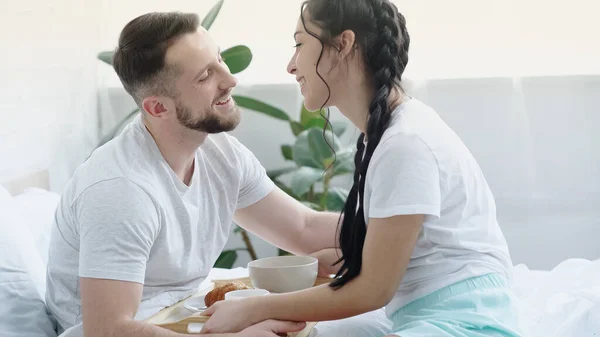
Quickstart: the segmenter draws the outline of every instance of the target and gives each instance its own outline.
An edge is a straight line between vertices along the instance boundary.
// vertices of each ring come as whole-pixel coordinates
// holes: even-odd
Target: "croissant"
[[[238,281],[234,281],[225,284],[212,290],[206,294],[204,300],[207,307],[212,306],[215,302],[223,300],[226,293],[232,291],[246,289],[250,288],[242,282]]]

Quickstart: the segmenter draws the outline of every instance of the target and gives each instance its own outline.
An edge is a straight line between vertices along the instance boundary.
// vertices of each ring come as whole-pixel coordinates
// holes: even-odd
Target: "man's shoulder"
[[[61,197],[63,206],[70,207],[79,203],[83,200],[102,207],[102,201],[113,203],[130,199],[145,200],[152,201],[153,205],[160,202],[153,197],[156,193],[133,180],[123,176],[106,177],[102,178],[90,176],[74,176],[65,187]]]
[[[90,157],[76,169],[65,188],[65,196],[74,201],[83,193],[91,189],[95,191],[106,191],[106,193],[134,192],[140,189],[150,193],[153,186],[152,182],[156,175],[153,171],[151,161],[147,157],[143,144],[132,135],[125,134],[112,140],[94,151]]]

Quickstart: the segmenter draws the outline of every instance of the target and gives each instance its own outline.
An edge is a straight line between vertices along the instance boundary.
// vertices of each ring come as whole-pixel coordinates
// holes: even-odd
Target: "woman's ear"
[[[337,39],[339,54],[338,56],[340,60],[345,58],[349,56],[354,49],[355,43],[355,33],[351,30],[346,30],[339,34]]]

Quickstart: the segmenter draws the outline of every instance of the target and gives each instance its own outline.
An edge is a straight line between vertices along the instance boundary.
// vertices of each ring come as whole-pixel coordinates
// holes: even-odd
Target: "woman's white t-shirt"
[[[470,277],[496,272],[506,276],[510,281],[512,264],[505,240],[496,218],[496,208],[492,193],[477,162],[460,139],[435,111],[420,101],[414,98],[407,101],[394,110],[390,125],[383,135],[373,154],[366,177],[364,196],[364,213],[367,224],[369,218],[382,218],[406,214],[425,214],[425,220],[407,269],[400,286],[391,302],[385,307],[388,316],[407,303],[446,286]]]

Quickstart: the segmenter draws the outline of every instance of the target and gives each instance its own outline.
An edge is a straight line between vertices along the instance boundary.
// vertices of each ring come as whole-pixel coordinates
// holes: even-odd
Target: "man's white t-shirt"
[[[143,319],[193,293],[208,274],[226,243],[231,229],[233,215],[236,209],[247,207],[265,197],[275,187],[261,165],[251,152],[233,137],[225,133],[209,135],[196,153],[193,176],[188,187],[177,177],[162,156],[152,137],[138,116],[116,139],[95,151],[88,161],[78,168],[66,187],[57,210],[51,238],[47,276],[47,306],[60,325],[59,332],[82,322],[81,297],[78,278],[83,277],[129,281],[143,284],[142,300],[136,319]]]
[[[497,222],[495,202],[489,187],[477,162],[460,139],[433,109],[413,97],[395,109],[389,127],[384,133],[372,156],[366,176],[364,196],[364,216],[367,223],[369,218],[382,218],[407,214],[425,214],[425,220],[407,269],[396,295],[386,307],[386,312],[390,316],[398,309],[409,302],[446,286],[470,277],[495,272],[505,275],[509,281],[512,277],[512,263],[504,237]]]

